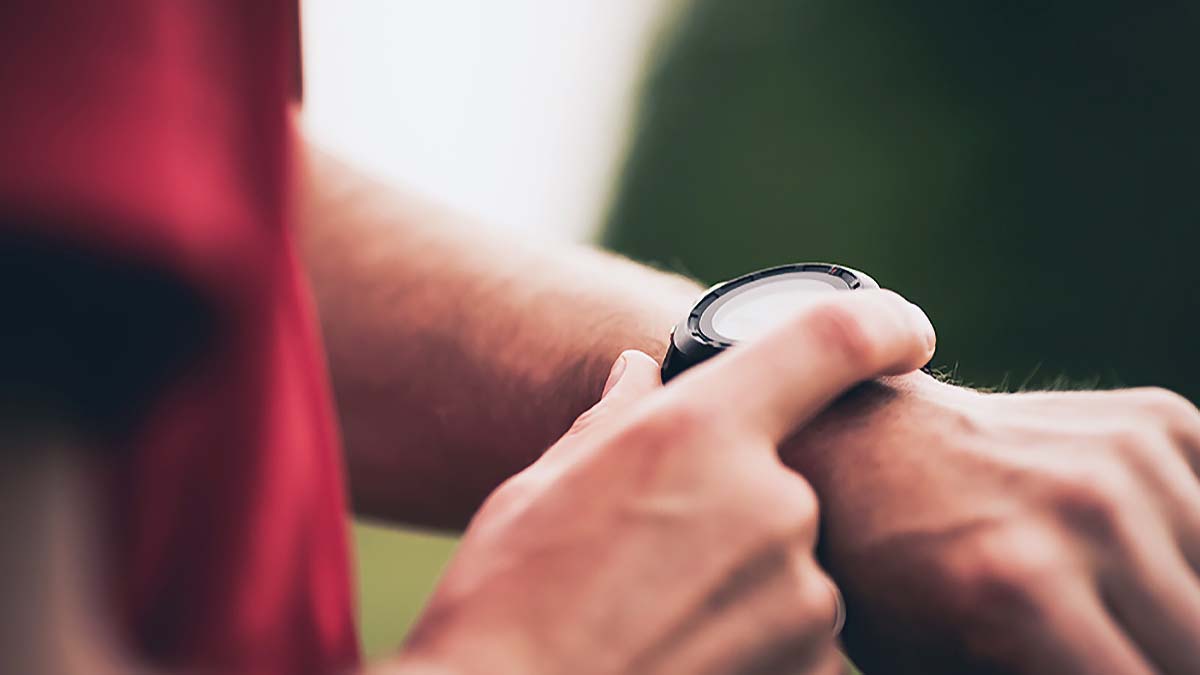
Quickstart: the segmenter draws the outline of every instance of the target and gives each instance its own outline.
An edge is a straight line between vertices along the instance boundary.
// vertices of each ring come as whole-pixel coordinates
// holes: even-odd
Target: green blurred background
[[[713,282],[768,265],[801,260],[832,260],[859,267],[924,307],[939,330],[938,363],[971,384],[1007,388],[1048,386],[1063,381],[1104,386],[1158,384],[1200,401],[1200,358],[1193,347],[1200,322],[1200,291],[1194,258],[1200,239],[1200,98],[1195,75],[1200,62],[1200,5],[1193,2],[887,2],[883,0],[698,0],[687,4],[649,58],[630,152],[601,242],[617,251]],[[363,641],[373,655],[397,644],[453,547],[452,540],[358,526]]]
[[[361,637],[365,651],[370,656],[382,656],[397,647],[431,591],[442,567],[452,554],[455,538],[424,533],[401,531],[366,522],[359,522],[354,525],[353,535],[357,558],[358,592]]]

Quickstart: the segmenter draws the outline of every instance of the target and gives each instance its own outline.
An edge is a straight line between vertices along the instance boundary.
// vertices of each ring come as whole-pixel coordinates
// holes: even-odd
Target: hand
[[[477,514],[402,654],[400,665],[430,672],[497,673],[629,673],[838,672],[843,665],[834,643],[838,593],[813,559],[818,507],[806,482],[779,462],[776,444],[848,387],[884,372],[908,372],[920,366],[932,352],[933,332],[922,312],[892,293],[872,291],[818,299],[778,332],[701,365],[662,388],[657,363],[640,352],[627,352],[616,362],[603,399],[539,460],[496,490]]]
[[[866,672],[1151,673],[1200,673],[1200,455],[1200,415],[1187,400],[1160,389],[1078,393],[979,394],[913,374],[898,386],[866,388],[802,431],[784,456],[812,480],[823,505],[822,559],[845,592],[849,607],[845,640],[851,655]]]

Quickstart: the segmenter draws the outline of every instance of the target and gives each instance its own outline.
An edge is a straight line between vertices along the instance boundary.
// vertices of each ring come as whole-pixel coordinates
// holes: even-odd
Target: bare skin
[[[839,672],[842,663],[834,644],[835,591],[813,556],[818,506],[805,481],[778,462],[778,443],[851,385],[879,374],[914,370],[932,353],[933,332],[922,312],[892,293],[871,292],[814,303],[780,330],[728,358],[699,367],[663,388],[656,361],[641,352],[626,351],[614,366],[602,400],[576,420],[571,429],[537,461],[493,492],[475,518],[401,656],[400,665],[442,666],[447,672],[594,673],[722,673]],[[847,348],[846,334],[858,336]]]
[[[784,461],[808,478],[824,505],[821,553],[830,573],[847,590],[850,608],[847,643],[853,657],[866,667],[913,672],[1145,672],[1200,672],[1200,609],[1197,433],[1200,417],[1193,405],[1166,391],[985,395],[912,374],[885,379],[834,405],[784,448]],[[637,348],[661,359],[669,327],[690,307],[700,289],[690,282],[575,246],[536,247],[458,225],[453,217],[368,180],[320,153],[309,153],[302,232],[322,315],[345,433],[355,504],[363,512],[401,522],[459,528],[493,487],[529,464],[586,408],[603,383],[608,363],[624,348]]]
[[[850,652],[865,670],[875,672],[1200,673],[1200,515],[1200,414],[1183,398],[1155,389],[1086,393],[981,394],[918,379],[919,383],[873,413],[871,429],[837,417],[852,413],[853,401],[806,429],[790,444],[786,460],[812,480],[823,504],[823,559],[845,591],[850,610],[845,640]]]
[[[693,282],[651,270],[617,257],[581,247],[540,246],[467,224],[458,216],[375,182],[322,152],[310,149],[305,158],[300,209],[300,242],[316,294],[343,433],[353,503],[357,512],[396,522],[461,530],[494,487],[538,458],[597,397],[615,357],[625,349],[637,349],[661,359],[673,317],[686,311],[698,289]]]

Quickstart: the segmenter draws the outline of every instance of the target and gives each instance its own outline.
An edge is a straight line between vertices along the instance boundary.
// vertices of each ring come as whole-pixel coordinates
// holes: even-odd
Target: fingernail
[[[935,348],[936,342],[936,334],[932,324],[926,313],[917,304],[909,303],[918,321],[918,328],[922,331],[926,344],[927,351],[931,351]]]
[[[611,389],[616,386],[626,369],[626,357],[623,352],[613,364],[603,390],[601,398],[607,396]]]

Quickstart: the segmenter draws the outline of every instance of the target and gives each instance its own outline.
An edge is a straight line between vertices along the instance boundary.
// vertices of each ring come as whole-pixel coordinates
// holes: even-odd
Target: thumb
[[[613,363],[600,400],[593,409],[622,409],[630,404],[643,398],[648,394],[662,387],[659,364],[652,357],[638,350],[628,350],[621,353]]]
[[[621,353],[613,363],[599,401],[589,409],[580,414],[562,437],[544,452],[542,456],[521,474],[537,470],[548,470],[578,461],[590,453],[580,453],[580,441],[618,422],[620,413],[629,410],[652,393],[662,389],[660,367],[657,361],[645,353],[637,350],[628,350]],[[592,445],[585,442],[582,447],[600,448],[604,445]]]
[[[574,451],[568,452],[563,449],[572,447],[573,443],[563,443],[568,438],[577,438],[609,423],[622,412],[631,408],[648,395],[662,388],[659,365],[651,356],[636,350],[628,350],[621,353],[612,365],[600,400],[578,417],[564,436],[547,451],[537,463],[544,466],[557,461],[557,457],[578,457]]]

